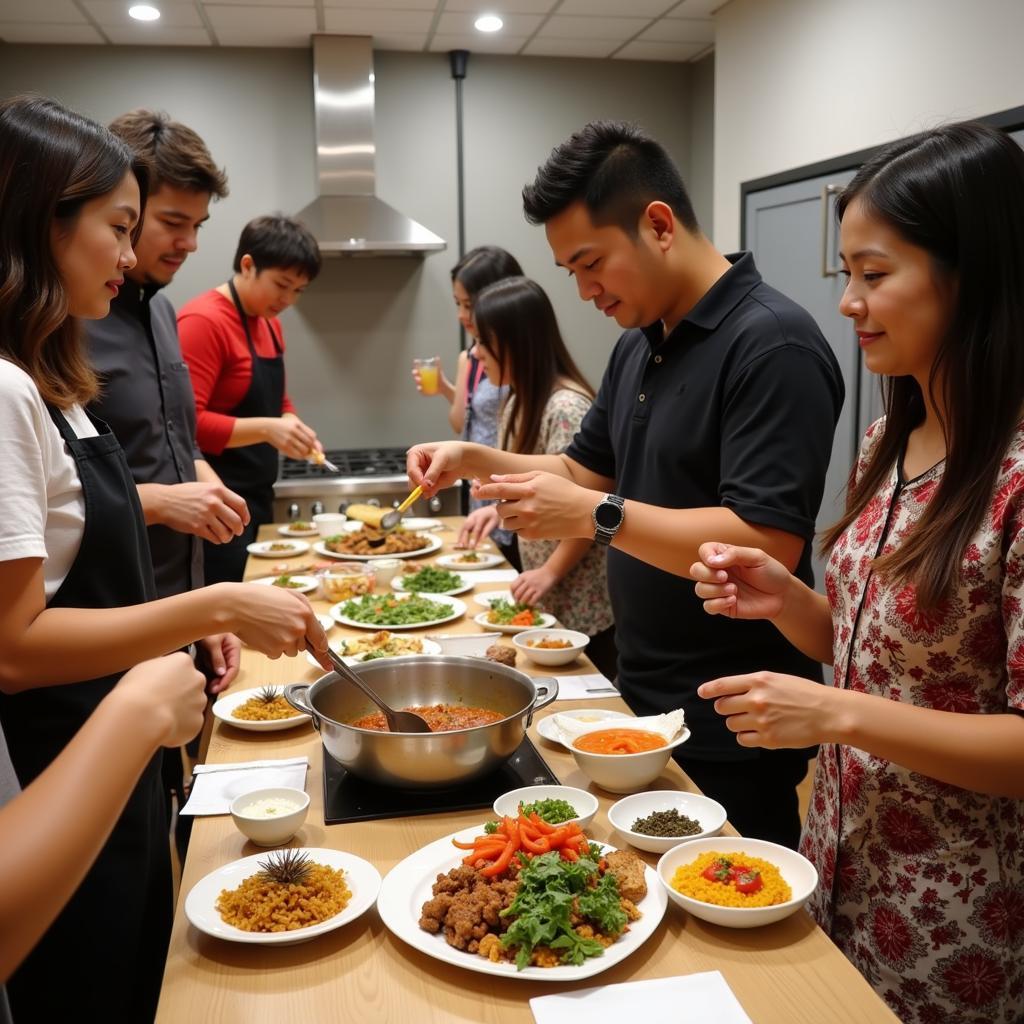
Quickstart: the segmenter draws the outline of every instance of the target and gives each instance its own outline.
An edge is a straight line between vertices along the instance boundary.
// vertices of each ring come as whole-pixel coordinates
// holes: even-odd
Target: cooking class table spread
[[[398,939],[383,925],[375,907],[348,924],[296,946],[256,946],[224,941],[203,934],[187,922],[183,911],[186,894],[208,873],[243,857],[266,852],[249,843],[227,815],[196,818],[182,879],[157,1018],[163,1024],[214,1019],[224,1024],[293,1021],[415,1021],[419,1024],[460,1022],[531,1023],[530,998],[602,985],[719,970],[751,1020],[759,1024],[892,1023],[897,1019],[803,910],[764,928],[732,929],[706,924],[671,905],[651,937],[629,956],[597,977],[561,985],[484,975],[433,959]],[[324,826],[321,742],[318,734],[308,722],[287,731],[241,731],[216,721],[205,763],[223,763],[307,756],[311,762],[305,785],[312,802],[304,825],[290,845],[344,851],[369,861],[384,876],[406,857],[430,843],[494,817],[489,808]],[[590,706],[628,712],[621,698],[597,695],[591,702],[555,703],[537,714],[527,735],[562,784],[592,791],[601,805],[587,832],[598,841],[626,847],[609,824],[607,810],[619,798],[592,785],[566,750],[539,737],[537,722],[559,710]],[[302,658],[272,660],[243,647],[241,669],[230,692],[271,684],[311,682],[323,674]],[[546,669],[528,662],[521,653],[516,666],[534,676],[576,676],[595,672],[585,657],[569,665]],[[696,789],[672,761],[649,789]],[[481,630],[469,615],[426,632],[473,633]],[[443,552],[452,552],[459,518],[444,519]],[[246,578],[268,575],[268,561],[250,558]],[[357,630],[335,624],[328,637],[357,635]],[[506,582],[478,584],[472,593],[508,588]],[[438,551],[409,563],[409,567],[435,563]],[[261,539],[277,538],[277,526],[263,528]],[[311,561],[305,553],[284,561],[299,565]],[[657,856],[636,851],[652,867]],[[326,611],[327,601],[313,600],[318,611]]]

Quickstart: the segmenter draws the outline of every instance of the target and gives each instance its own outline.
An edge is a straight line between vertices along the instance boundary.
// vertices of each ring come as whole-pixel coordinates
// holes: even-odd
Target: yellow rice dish
[[[311,862],[304,871],[301,880],[293,884],[280,883],[260,872],[247,878],[234,890],[222,890],[215,906],[226,923],[248,932],[277,932],[294,930],[320,923],[341,912],[349,903],[351,893],[345,882],[343,870]]]
[[[710,851],[699,856],[692,863],[677,868],[671,880],[671,887],[683,895],[702,902],[725,907],[748,908],[773,906],[787,902],[792,898],[792,891],[775,866],[769,862],[740,852],[727,854]],[[761,883],[757,891],[745,892],[740,890],[755,888],[751,881],[756,875]]]

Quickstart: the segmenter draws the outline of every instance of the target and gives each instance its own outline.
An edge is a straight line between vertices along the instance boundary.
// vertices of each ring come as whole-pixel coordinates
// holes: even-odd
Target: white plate
[[[474,616],[472,620],[486,630],[500,632],[508,635],[518,633],[529,629],[548,628],[553,627],[556,621],[554,616],[548,613],[540,612],[541,623],[532,625],[515,625],[494,623],[488,620],[489,611],[484,611]]]
[[[250,543],[247,547],[248,553],[256,557],[269,558],[287,558],[302,554],[310,549],[310,544],[304,541],[294,540],[286,541],[266,541]],[[270,550],[275,545],[282,545],[287,544],[291,550]]]
[[[280,588],[283,589],[288,589],[295,593],[309,593],[318,589],[320,584],[318,579],[313,576],[297,574],[282,573],[283,576],[290,576],[291,581],[301,583],[301,587]],[[273,585],[275,580],[280,577],[266,577],[249,581],[255,584],[266,585]]]
[[[324,614],[317,614],[316,616],[317,620],[325,631],[325,633],[330,631],[334,627],[335,623],[331,616]]]
[[[643,915],[626,933],[600,956],[587,959],[581,966],[561,965],[551,968],[529,967],[517,972],[514,963],[494,963],[483,957],[458,950],[448,944],[443,935],[424,932],[418,925],[422,905],[432,897],[432,888],[437,876],[461,864],[461,857],[451,840],[470,841],[482,830],[476,826],[435,841],[404,859],[389,872],[382,883],[377,905],[381,919],[396,937],[431,957],[472,971],[522,980],[560,982],[575,981],[596,975],[616,965],[638,949],[657,929],[667,905],[667,896],[655,870],[645,865],[648,894],[638,905]],[[601,844],[607,853],[615,848]]]
[[[236,888],[246,879],[260,870],[259,863],[268,857],[266,852],[243,858],[216,869],[196,883],[186,898],[184,910],[188,920],[199,930],[214,937],[231,941],[262,945],[291,945],[307,941],[355,920],[371,907],[377,898],[381,883],[380,873],[367,861],[346,852],[319,848],[303,848],[300,852],[307,853],[312,861],[344,871],[346,885],[351,893],[350,902],[341,912],[317,924],[291,931],[265,933],[247,932],[225,923],[216,908],[216,902],[222,890]]]
[[[283,719],[260,721],[237,719],[232,714],[233,710],[261,692],[261,687],[232,692],[219,698],[212,706],[213,715],[225,723],[244,730],[259,731],[276,731],[290,728],[310,721],[309,716],[303,713],[297,712],[291,717]],[[275,687],[279,695],[283,694],[283,687]]]
[[[400,527],[412,531],[438,530],[443,528],[443,524],[439,519],[422,517],[410,517],[401,519]]]
[[[395,553],[383,553],[375,555],[346,554],[328,549],[322,541],[314,544],[313,551],[326,557],[346,561],[372,561],[382,558],[412,558],[433,553],[442,547],[442,539],[435,534],[427,535],[428,544],[419,550]]]
[[[340,624],[356,628],[375,631],[386,630],[391,631],[417,629],[438,625],[453,621],[466,613],[466,604],[456,598],[443,595],[429,595],[428,599],[441,604],[450,605],[451,613],[439,618],[415,623],[392,625],[364,623],[348,618],[341,613],[341,607],[349,602],[339,602],[329,608],[329,614]],[[380,597],[391,596],[397,596],[399,600],[405,600],[409,597],[405,595],[379,595]]]
[[[474,595],[473,601],[484,608],[490,609],[492,601],[500,600],[504,600],[512,604],[517,603],[510,590],[493,590]]]
[[[318,531],[315,525],[308,529],[304,530],[295,530],[291,524],[278,527],[278,533],[283,536],[292,538],[303,537],[312,537],[318,535]]]
[[[561,712],[576,718],[586,720],[591,718],[596,721],[611,719],[627,718],[632,717],[624,712],[594,708],[596,709],[575,709],[571,711]],[[563,743],[553,721],[554,715],[549,715],[538,722],[537,729],[539,735],[549,742],[561,745],[568,749],[568,745]]]
[[[412,657],[441,654],[442,650],[441,645],[435,641],[422,637],[422,652],[411,652],[407,654],[385,656],[385,658],[373,659],[375,661],[381,661],[393,657]],[[350,666],[363,663],[365,655],[347,656],[342,655],[342,660]],[[332,649],[341,656],[344,645],[344,639],[337,639],[329,642]],[[305,655],[310,664],[322,672],[322,667],[308,650]]]
[[[430,597],[439,595],[452,596],[461,594],[473,589],[474,584],[464,580],[460,586],[441,592],[437,592],[419,591],[423,596]],[[392,588],[399,592],[406,592],[406,588],[404,585],[404,575],[400,575],[392,578],[391,583]]]
[[[440,566],[447,569],[461,571],[471,571],[492,568],[504,562],[504,558],[499,554],[477,551],[480,561],[471,563],[458,562],[459,557],[467,552],[458,552],[442,555],[435,562]]]

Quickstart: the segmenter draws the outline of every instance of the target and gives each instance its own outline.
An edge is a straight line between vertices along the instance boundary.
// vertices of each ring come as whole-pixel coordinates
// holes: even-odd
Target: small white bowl
[[[348,516],[341,513],[320,513],[312,516],[312,522],[315,524],[320,537],[325,539],[334,536],[343,531]]]
[[[277,846],[286,843],[295,835],[306,819],[310,802],[309,795],[302,790],[286,787],[276,787],[255,790],[240,795],[233,800],[230,806],[230,812],[237,828],[253,843],[260,846]],[[256,801],[286,800],[299,805],[297,810],[269,817],[260,816],[254,813],[245,813]]]
[[[539,785],[516,789],[501,795],[494,801],[493,808],[495,815],[517,817],[520,803],[527,805],[544,799],[559,799],[568,802],[579,812],[577,816],[559,824],[575,822],[582,828],[587,827],[592,821],[598,809],[598,799],[588,792],[577,788],[556,785]]]
[[[479,634],[428,634],[426,638],[436,642],[440,646],[442,655],[485,657],[487,649],[503,635],[499,631]]]
[[[819,883],[815,866],[800,854],[780,845],[758,839],[716,836],[692,841],[674,847],[665,853],[658,862],[657,873],[670,899],[692,915],[713,924],[737,928],[757,927],[783,919],[804,905]],[[746,854],[767,861],[775,866],[792,890],[792,898],[784,903],[767,907],[725,907],[703,902],[684,895],[672,887],[671,882],[677,868],[693,862],[699,855],[712,851],[727,854]]]
[[[717,834],[725,824],[727,815],[724,807],[715,801],[703,795],[675,790],[661,790],[639,793],[625,797],[611,806],[608,812],[609,822],[632,846],[648,852],[663,853],[677,845]],[[634,832],[631,827],[637,819],[646,817],[658,811],[674,810],[696,821],[701,825],[701,832],[690,836],[660,837]]]
[[[536,664],[547,666],[560,666],[574,661],[585,649],[589,643],[589,636],[581,632],[565,629],[549,629],[535,628],[513,635],[512,644]],[[530,645],[544,639],[568,641],[571,646],[559,648],[538,648]]]
[[[661,775],[675,747],[686,741],[690,735],[689,729],[684,727],[679,735],[665,746],[638,753],[624,754],[603,754],[581,751],[572,743],[569,748],[579,768],[596,784],[606,790],[616,793],[634,793],[646,787]],[[634,728],[626,721],[608,723],[607,728]]]

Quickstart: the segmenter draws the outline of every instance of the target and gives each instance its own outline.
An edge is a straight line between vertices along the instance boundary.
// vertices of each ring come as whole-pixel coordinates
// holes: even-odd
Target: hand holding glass
[[[412,365],[418,376],[418,381],[421,394],[429,396],[436,395],[439,390],[440,358],[436,356],[424,358],[415,358]]]

